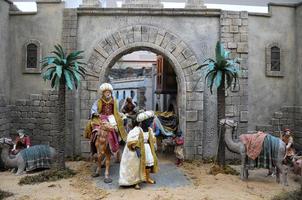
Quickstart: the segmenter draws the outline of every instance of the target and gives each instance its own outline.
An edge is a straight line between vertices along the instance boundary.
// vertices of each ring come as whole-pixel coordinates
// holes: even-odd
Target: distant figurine
[[[282,134],[281,137],[282,141],[286,144],[286,152],[285,161],[287,162],[291,162],[292,159],[295,154],[295,150],[293,146],[293,137],[290,129],[286,128]]]
[[[12,153],[16,155],[17,154],[23,149],[28,148],[32,145],[31,144],[30,138],[27,134],[26,136],[23,129],[21,129],[17,131],[18,135],[15,141],[15,143],[12,150]]]
[[[182,131],[178,131],[176,134],[176,137],[174,138],[175,146],[174,152],[177,160],[176,163],[176,164],[178,167],[183,165],[184,157],[183,144],[184,146],[184,137],[182,135]]]
[[[122,113],[126,114],[131,115],[135,114],[135,108],[136,106],[131,97],[127,97],[122,107]]]

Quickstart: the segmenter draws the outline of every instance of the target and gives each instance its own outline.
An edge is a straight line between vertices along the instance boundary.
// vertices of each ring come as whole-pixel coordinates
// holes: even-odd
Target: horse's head
[[[219,123],[221,125],[226,125],[232,128],[236,128],[237,126],[237,124],[234,120],[230,119],[221,119]]]

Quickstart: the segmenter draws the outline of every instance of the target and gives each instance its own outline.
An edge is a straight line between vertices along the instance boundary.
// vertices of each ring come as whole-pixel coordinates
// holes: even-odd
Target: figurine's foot
[[[135,190],[140,190],[141,189],[139,185],[140,184],[136,184],[134,187]]]
[[[112,179],[110,178],[105,178],[104,181],[106,183],[111,183],[112,181]]]
[[[149,177],[146,181],[146,183],[151,184],[156,184],[156,181],[150,178]]]
[[[99,177],[100,176],[99,173],[94,173],[90,176],[95,177]]]

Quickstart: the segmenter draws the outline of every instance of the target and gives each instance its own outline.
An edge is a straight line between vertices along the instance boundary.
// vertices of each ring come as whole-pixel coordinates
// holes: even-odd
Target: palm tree
[[[64,132],[65,124],[65,95],[66,87],[70,90],[77,89],[81,81],[81,77],[85,78],[86,71],[83,65],[87,65],[85,63],[78,61],[84,58],[80,55],[84,52],[82,51],[74,51],[67,55],[60,44],[54,46],[55,50],[51,52],[53,55],[45,57],[41,60],[43,64],[42,69],[46,69],[42,75],[44,80],[51,80],[51,87],[54,88],[59,89],[58,96],[58,109],[59,113],[58,120],[58,124],[59,132],[57,136],[58,163],[58,167],[65,170],[65,130]]]
[[[209,58],[205,60],[203,64],[196,69],[199,70],[204,67],[207,67],[205,79],[206,79],[207,85],[210,89],[211,95],[213,92],[213,86],[215,85],[217,89],[217,102],[218,120],[217,124],[219,132],[218,139],[218,146],[217,161],[220,166],[225,166],[225,152],[224,133],[224,129],[219,129],[219,120],[225,118],[225,90],[231,86],[234,81],[234,87],[236,86],[238,77],[239,69],[238,65],[239,63],[239,58],[231,59],[229,57],[229,52],[225,50],[222,44],[218,41],[216,45],[215,59]],[[202,75],[200,79],[198,82],[202,79]]]

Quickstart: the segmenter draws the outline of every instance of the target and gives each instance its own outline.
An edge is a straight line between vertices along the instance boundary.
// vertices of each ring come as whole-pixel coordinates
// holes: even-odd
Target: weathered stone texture
[[[5,111],[10,113],[10,117],[11,123],[6,122],[7,130],[10,130],[10,135],[13,139],[17,136],[16,131],[19,129],[24,129],[31,138],[33,145],[40,144],[48,144],[57,148],[56,143],[57,145],[56,135],[62,133],[58,133],[58,116],[59,112],[58,107],[58,96],[57,91],[43,91],[43,94],[31,94],[28,99],[22,99],[16,100],[15,104],[10,106],[5,109]],[[71,156],[72,150],[72,145],[71,136],[67,130],[66,139],[66,154]],[[0,128],[1,128],[2,120],[1,116],[3,116],[1,112],[2,108],[0,105]],[[70,112],[67,112],[66,117],[70,119]],[[67,119],[67,124],[69,121]]]

